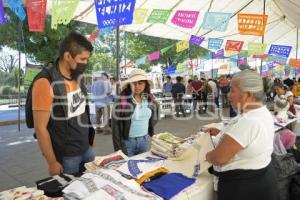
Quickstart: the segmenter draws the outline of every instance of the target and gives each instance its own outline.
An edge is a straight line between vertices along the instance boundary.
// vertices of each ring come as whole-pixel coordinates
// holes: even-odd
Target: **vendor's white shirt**
[[[263,107],[249,111],[241,116],[232,123],[224,130],[224,134],[226,134],[232,138],[241,145],[243,149],[234,156],[227,164],[220,167],[214,168],[218,171],[225,171],[237,169],[260,169],[266,167],[270,163],[271,159],[271,154],[273,150],[274,126],[274,121],[272,116],[268,109],[264,105]]]

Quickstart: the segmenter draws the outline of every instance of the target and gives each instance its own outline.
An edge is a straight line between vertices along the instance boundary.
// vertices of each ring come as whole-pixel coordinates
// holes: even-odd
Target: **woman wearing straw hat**
[[[146,151],[150,150],[150,145],[151,137],[154,133],[154,126],[158,119],[158,106],[154,101],[153,97],[150,92],[150,87],[152,83],[147,77],[146,73],[140,69],[136,69],[131,72],[128,79],[123,82],[121,88],[121,95],[116,98],[112,115],[112,133],[113,143],[115,151],[120,149],[129,156],[131,156],[146,152]]]

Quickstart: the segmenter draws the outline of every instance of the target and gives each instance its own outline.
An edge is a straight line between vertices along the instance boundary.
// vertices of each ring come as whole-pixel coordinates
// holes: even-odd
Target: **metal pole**
[[[19,60],[18,65],[18,78],[17,82],[18,90],[18,130],[20,133],[20,84],[21,68],[21,47],[22,37],[21,33],[22,29],[22,22],[23,21],[19,20],[18,29],[19,29],[18,34],[19,38],[18,47]]]
[[[116,29],[116,79],[118,84],[117,85],[117,94],[119,94],[119,85],[120,87],[119,83],[120,77],[119,79],[120,65],[119,67],[120,62],[119,58],[120,42],[119,38],[120,36],[120,32],[119,25]]]
[[[299,36],[299,30],[297,27],[296,34],[296,61],[298,58],[298,50]],[[297,73],[295,69],[295,79],[297,74]]]
[[[263,3],[263,15],[265,15],[266,7],[266,0],[264,0]],[[260,68],[260,75],[262,75],[262,69],[263,59],[261,59]],[[262,35],[262,45],[264,42],[264,35]]]
[[[213,80],[213,52],[211,52],[211,56],[212,62],[211,67],[212,65],[211,70],[211,77]]]
[[[125,63],[124,61],[125,65],[124,64],[125,68],[125,75],[126,73],[127,68],[126,70],[127,61],[127,48],[126,50],[127,46],[127,43],[126,38],[127,40],[126,35],[126,31],[124,31],[124,53]]]

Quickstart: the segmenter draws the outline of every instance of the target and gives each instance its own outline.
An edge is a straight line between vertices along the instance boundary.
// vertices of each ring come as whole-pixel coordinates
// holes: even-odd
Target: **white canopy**
[[[263,0],[136,0],[136,8],[144,8],[149,9],[148,16],[150,15],[152,9],[171,9],[173,10],[166,24],[154,23],[135,24],[123,26],[120,28],[126,31],[133,32],[156,37],[180,40],[189,39],[190,35],[194,35],[216,38],[222,38],[225,40],[241,40],[245,42],[243,49],[247,49],[248,42],[261,42],[261,37],[248,35],[239,35],[237,28],[237,15],[234,15],[230,20],[227,32],[221,32],[204,30],[200,28],[201,24],[202,24],[205,12],[207,12],[209,7],[211,12],[223,12],[235,14],[239,12],[242,13],[263,14]],[[268,44],[289,45],[293,47],[290,57],[294,58],[296,54],[296,37],[297,27],[300,27],[300,0],[266,0],[266,10],[265,14],[268,15],[268,23],[266,29],[264,43]],[[196,25],[191,29],[179,27],[171,23],[171,19],[177,10],[201,11],[200,12]],[[81,0],[79,5],[76,10],[74,15],[74,19],[88,23],[97,24],[95,11],[94,0]],[[207,41],[204,41],[201,46],[207,48]],[[51,6],[51,1],[48,1],[48,10]]]

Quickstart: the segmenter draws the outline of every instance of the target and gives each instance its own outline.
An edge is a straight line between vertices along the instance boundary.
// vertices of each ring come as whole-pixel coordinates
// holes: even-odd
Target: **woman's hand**
[[[215,136],[219,134],[220,130],[216,128],[208,128],[205,132],[209,133],[211,136]]]

